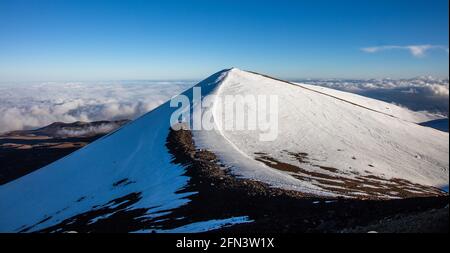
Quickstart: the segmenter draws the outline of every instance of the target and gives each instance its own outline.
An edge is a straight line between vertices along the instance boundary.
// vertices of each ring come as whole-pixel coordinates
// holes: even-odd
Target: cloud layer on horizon
[[[410,52],[414,57],[419,57],[417,58],[424,57],[427,53],[428,51],[433,50],[442,50],[448,53],[449,53],[449,48],[445,46],[439,45],[431,45],[428,44],[424,45],[409,45],[405,46],[391,45],[381,46],[369,47],[361,48],[362,51],[368,53],[375,53],[383,51],[392,50],[406,50]]]
[[[449,111],[449,79],[437,79],[430,77],[419,77],[411,79],[400,79],[396,80],[387,78],[383,79],[357,80],[332,79],[310,80],[299,80],[299,82],[327,87],[344,91],[350,92],[377,99],[403,106],[415,111],[426,111],[443,115],[448,117]]]
[[[141,81],[139,82],[101,83],[75,83],[71,82],[63,83],[11,84],[0,84],[0,133],[15,130],[32,129],[45,126],[55,122],[62,122],[87,121],[133,119],[158,106],[193,85],[193,82],[165,82]]]
[[[156,107],[195,84],[195,82],[164,82],[140,81],[133,82],[74,83],[72,82],[60,83],[12,84],[0,84],[0,133],[14,130],[31,129],[42,127],[55,122],[64,122],[133,119]],[[398,104],[417,111],[428,111],[448,115],[449,79],[435,79],[428,77],[398,80],[388,79],[352,80],[332,79],[310,80],[301,80],[300,82],[323,86],[354,93]]]

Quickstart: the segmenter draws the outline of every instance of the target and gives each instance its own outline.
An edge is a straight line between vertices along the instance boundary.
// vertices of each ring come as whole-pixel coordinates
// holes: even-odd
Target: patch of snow
[[[157,233],[197,233],[204,232],[221,228],[231,226],[237,224],[252,222],[247,216],[242,216],[240,217],[234,217],[225,219],[213,220],[204,221],[193,223],[172,229],[166,230],[142,230],[136,231],[133,233],[148,233],[152,232]]]

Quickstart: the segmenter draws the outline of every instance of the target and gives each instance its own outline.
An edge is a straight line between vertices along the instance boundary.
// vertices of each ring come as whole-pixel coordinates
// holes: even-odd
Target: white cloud
[[[426,76],[409,79],[388,79],[353,80],[335,79],[309,80],[299,80],[300,82],[312,84],[350,92],[390,102],[418,111],[425,111],[434,112],[445,115],[449,115],[449,107],[448,103],[449,97],[449,78],[442,79]]]
[[[367,90],[386,89],[384,90],[400,89],[404,92],[412,92],[412,90],[419,90],[427,96],[441,96],[449,98],[449,78],[444,79],[434,78],[430,76],[423,76],[425,77],[420,77],[408,79],[392,79],[388,78],[384,79],[352,80],[338,79],[306,80],[301,82],[347,91],[352,92]]]
[[[44,83],[22,84],[0,84],[0,133],[14,130],[31,129],[45,126],[54,122],[94,121],[103,120],[133,119],[154,108],[193,85],[195,82],[171,82],[137,81],[136,82],[102,83]]]
[[[140,81],[142,82],[98,83],[45,83],[23,84],[0,84],[0,133],[13,130],[30,129],[42,127],[55,122],[92,121],[105,120],[133,119],[154,108],[192,86],[195,82],[162,82]],[[448,108],[449,86],[449,79],[435,79],[428,77],[399,80],[386,79],[372,80],[310,80],[304,82],[362,94],[372,91],[384,90],[391,95],[413,93],[423,101],[412,101],[416,104],[425,103],[431,108],[438,107]]]
[[[407,50],[415,57],[421,57],[425,56],[428,51],[431,50],[442,50],[448,53],[449,53],[449,48],[444,46],[438,45],[413,45],[401,46],[393,45],[389,45],[387,46],[370,47],[362,48],[361,50],[367,53],[374,53],[382,51],[393,50]]]
[[[55,135],[67,137],[68,136],[72,137],[83,136],[93,135],[100,134],[104,134],[109,132],[121,126],[117,123],[113,122],[109,122],[107,123],[103,123],[97,126],[92,126],[80,128],[64,128],[60,130]]]

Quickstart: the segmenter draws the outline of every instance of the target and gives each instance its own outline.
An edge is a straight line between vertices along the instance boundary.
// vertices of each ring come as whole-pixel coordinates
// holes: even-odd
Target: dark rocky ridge
[[[299,233],[318,233],[365,232],[376,229],[380,232],[398,231],[403,232],[448,232],[448,222],[441,226],[445,219],[442,214],[448,215],[448,196],[412,198],[393,200],[378,200],[334,199],[319,198],[293,191],[287,191],[271,187],[261,182],[239,178],[234,176],[222,166],[215,155],[207,150],[196,149],[190,131],[183,130],[177,131],[170,130],[166,146],[173,157],[173,162],[184,166],[190,179],[186,188],[180,190],[180,192],[197,192],[189,197],[189,203],[153,220],[142,218],[148,209],[128,209],[131,205],[140,199],[140,193],[138,192],[107,202],[95,209],[69,218],[54,226],[42,230],[39,232],[62,232],[67,231],[112,233],[136,231],[143,229],[147,231],[171,229],[197,222],[241,216],[247,216],[252,222],[222,228],[211,232],[232,233]],[[112,187],[120,187],[134,182],[125,179],[113,183]],[[408,216],[408,222],[394,221]],[[109,216],[93,222],[96,218],[105,215]],[[397,229],[393,226],[400,223],[402,227]],[[21,230],[25,233],[32,226]],[[78,201],[85,200],[81,197]],[[298,158],[304,159],[304,155]]]
[[[391,200],[330,199],[314,197],[294,191],[287,191],[271,187],[264,183],[235,177],[222,167],[214,154],[206,150],[199,150],[195,148],[191,132],[186,130],[170,131],[167,142],[168,149],[174,156],[173,162],[178,163],[186,167],[186,174],[191,178],[189,184],[185,191],[190,192],[195,191],[199,193],[190,197],[191,203],[173,211],[166,223],[173,225],[174,217],[187,217],[179,223],[192,222],[213,219],[220,219],[239,216],[247,216],[255,222],[239,224],[217,230],[217,232],[254,232],[281,233],[326,232],[339,233],[354,227],[362,227],[358,232],[363,232],[364,226],[394,217],[423,212],[435,208],[439,209],[448,205],[448,196],[430,197],[420,197]],[[433,232],[448,232],[448,222],[446,226],[435,226]],[[408,232],[422,232],[417,224],[411,223]],[[435,223],[442,221],[434,219]]]

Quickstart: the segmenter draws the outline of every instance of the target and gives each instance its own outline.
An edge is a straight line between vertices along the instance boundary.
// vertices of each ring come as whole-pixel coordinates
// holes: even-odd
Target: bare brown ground
[[[360,175],[354,172],[352,177],[346,177],[335,168],[322,166],[314,166],[315,171],[307,170],[301,167],[279,161],[262,152],[257,152],[255,160],[259,161],[272,168],[286,172],[296,179],[309,182],[316,186],[328,191],[339,195],[363,199],[383,199],[395,197],[398,198],[427,197],[447,195],[446,193],[434,187],[417,184],[404,179],[394,178],[388,179],[373,175]],[[313,165],[308,160],[308,155],[305,153],[286,152],[301,163]],[[324,173],[320,170],[328,172]]]
[[[349,229],[344,229],[341,233],[365,233],[370,231],[380,233],[432,233],[438,231],[448,233],[449,229],[448,227],[449,221],[449,211],[448,206],[444,208],[428,210],[428,211],[414,213],[406,215],[400,214],[377,221],[366,226],[360,226]]]
[[[5,137],[4,139],[0,139],[0,185],[7,183],[53,162],[83,147],[89,143],[101,137],[101,135],[91,137],[69,138],[30,138],[26,137],[20,138],[17,136],[13,138]]]
[[[191,179],[186,191],[197,191],[198,193],[190,198],[191,202],[187,205],[174,211],[171,215],[175,217],[184,217],[191,222],[240,216],[247,216],[255,222],[242,224],[219,230],[225,232],[338,232],[342,229],[369,223],[395,214],[423,210],[435,205],[441,207],[446,205],[448,197],[428,197],[388,200],[324,199],[293,191],[287,191],[271,187],[260,182],[235,177],[226,169],[220,166],[216,156],[212,152],[196,149],[190,132],[185,130],[170,132],[167,145],[168,149],[174,156],[174,162],[184,165],[187,169],[186,173]],[[307,160],[307,153],[296,154],[298,159]],[[287,166],[288,170],[295,171],[300,170],[291,166]],[[333,168],[322,167],[323,170],[334,171]],[[272,165],[279,166],[278,162],[270,161]],[[167,224],[173,223],[170,218]]]
[[[12,135],[10,136],[0,136],[0,140],[4,139],[19,140],[45,140],[52,139],[52,137],[46,136],[42,136],[24,135]]]

